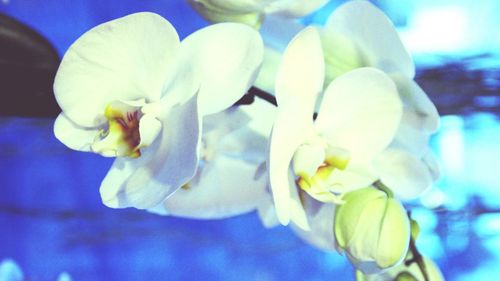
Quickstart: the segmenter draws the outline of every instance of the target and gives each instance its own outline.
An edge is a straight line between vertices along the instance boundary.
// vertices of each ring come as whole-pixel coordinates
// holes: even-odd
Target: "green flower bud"
[[[258,29],[260,26],[264,18],[262,11],[263,8],[257,5],[251,5],[243,3],[239,4],[237,2],[233,1],[224,2],[224,6],[220,2],[222,1],[204,0],[188,0],[188,3],[207,20],[214,23],[223,22],[236,22],[245,24]]]
[[[345,251],[353,264],[365,274],[374,273],[384,269],[398,265],[406,256],[408,249],[410,237],[410,223],[405,210],[401,203],[387,193],[372,187],[347,192],[343,198],[345,203],[338,206],[336,210],[334,231],[338,249],[341,252]]]

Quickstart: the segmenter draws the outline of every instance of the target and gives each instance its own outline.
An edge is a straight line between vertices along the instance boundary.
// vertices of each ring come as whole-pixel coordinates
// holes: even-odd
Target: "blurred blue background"
[[[111,163],[110,159],[69,150],[57,141],[52,134],[52,118],[0,117],[0,260],[10,257],[21,266],[28,280],[54,280],[61,271],[66,271],[77,280],[354,280],[350,265],[336,253],[324,253],[305,244],[286,228],[263,229],[255,213],[219,221],[201,221],[157,216],[134,210],[115,210],[104,207],[99,200],[98,187]],[[397,26],[405,43],[414,56],[418,69],[417,80],[436,103],[442,115],[441,130],[432,138],[432,147],[440,162],[442,174],[434,189],[428,193],[414,206],[413,213],[423,230],[417,245],[424,254],[436,260],[448,281],[495,280],[500,274],[500,158],[500,2],[495,0],[402,1],[394,0],[371,1],[384,10]],[[173,23],[182,38],[207,24],[182,0],[11,0],[6,4],[0,4],[0,13],[10,15],[38,31],[53,44],[60,56],[83,33],[97,24],[137,11],[152,11],[160,14]],[[335,7],[345,1],[331,1],[324,9],[304,19],[304,23],[321,23]]]

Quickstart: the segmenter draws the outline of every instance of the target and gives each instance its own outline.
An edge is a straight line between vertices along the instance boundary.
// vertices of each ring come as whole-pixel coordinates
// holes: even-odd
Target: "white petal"
[[[134,100],[145,98],[149,101],[159,100],[164,81],[174,65],[179,44],[177,33],[170,23],[158,15],[151,13],[137,13],[102,24],[92,29],[83,35],[69,48],[62,61],[55,79],[54,90],[57,101],[67,116],[77,124],[90,127],[98,125],[103,121],[98,118],[104,114],[105,106],[110,102],[116,100]]]
[[[159,134],[161,132],[162,126],[161,122],[154,115],[150,114],[146,114],[141,117],[139,125],[140,142],[139,147],[150,146]]]
[[[408,117],[410,116],[406,111],[403,115],[403,117],[394,139],[390,146],[396,148],[407,150],[417,156],[421,156],[429,147],[430,134],[424,131],[417,129],[409,124]]]
[[[430,171],[433,180],[436,181],[440,176],[440,169],[439,164],[433,152],[429,149],[425,151],[423,157],[422,155],[422,160],[427,167],[429,168],[429,173]]]
[[[292,39],[285,52],[277,74],[276,83],[276,96],[278,105],[283,106],[292,99],[302,104],[301,112],[312,117],[316,100],[318,95],[323,90],[324,72],[324,61],[320,38],[317,30],[311,26],[303,30]]]
[[[277,226],[281,224],[280,223],[277,217],[271,194],[270,195],[268,190],[268,195],[265,199],[258,207],[257,212],[258,210],[258,215],[261,222],[265,228],[272,228]]]
[[[387,147],[392,140],[401,120],[402,110],[402,104],[393,81],[381,71],[373,68],[361,68],[347,73],[334,80],[327,89],[323,98],[318,116],[315,122],[315,126],[320,133],[328,137],[333,145],[348,150],[355,161],[368,163],[373,156]]]
[[[292,101],[279,109],[271,135],[268,164],[269,170],[269,177],[278,218],[283,225],[288,225],[293,212],[300,216],[299,211],[295,209],[297,204],[292,205],[292,193],[296,188],[293,178],[290,182],[289,176],[290,166],[293,155],[296,150],[306,139],[312,133],[312,120],[301,114],[296,114],[302,111],[301,105]]]
[[[198,94],[200,107],[200,112],[204,115],[215,113],[223,110],[231,106],[243,96],[253,83],[256,77],[263,58],[263,44],[260,35],[254,30],[246,25],[234,23],[223,23],[210,26],[200,30],[187,37],[182,43],[183,57],[189,60],[185,63],[190,65],[197,81],[200,85]]]
[[[118,158],[103,181],[100,190],[102,199],[105,205],[115,208],[120,208],[132,206],[141,209],[151,208],[157,205],[172,193],[192,178],[196,170],[198,159],[197,153],[200,131],[199,118],[197,112],[197,97],[193,96],[188,102],[171,109],[160,118],[162,122],[162,132],[151,146],[144,150],[144,154],[137,159],[130,159]]]
[[[259,31],[264,41],[265,46],[276,51],[281,54],[282,54],[294,37],[306,27],[304,25],[295,21],[291,19],[270,15],[266,17]]]
[[[298,148],[294,154],[292,162],[293,170],[296,175],[303,175],[312,176],[316,173],[318,168],[322,165],[325,160],[325,149],[321,146],[317,145],[303,144]]]
[[[257,166],[232,157],[222,156],[214,159],[198,170],[198,173],[192,181],[187,184],[187,188],[183,188],[179,189],[163,202],[163,206],[167,214],[183,217],[206,219],[226,218],[255,210],[259,204],[263,201],[266,195],[265,190],[265,178],[254,179]]]
[[[329,184],[332,186],[331,191],[338,193],[343,193],[370,186],[373,183],[377,180],[377,176],[371,164],[368,163],[356,162],[356,159],[352,159],[344,170],[334,170],[328,179]]]
[[[275,93],[275,83],[276,77],[284,51],[290,42],[299,32],[305,28],[305,26],[290,19],[274,16],[267,16],[260,29],[260,34],[261,34],[265,44],[264,60],[260,71],[254,85],[259,88],[269,93]]]
[[[433,133],[439,128],[439,114],[435,106],[426,94],[416,82],[412,79],[400,74],[390,74],[391,78],[395,81],[399,94],[405,105],[405,115],[407,115],[404,120],[407,125],[424,132],[429,133]]]
[[[329,18],[325,27],[325,32],[331,32],[333,37],[339,34],[354,41],[362,51],[366,60],[368,66],[378,67],[386,72],[403,72],[407,77],[412,78],[415,74],[415,67],[411,58],[402,43],[392,23],[381,11],[368,1],[351,1],[341,6],[334,11]]]
[[[432,177],[428,168],[422,161],[411,154],[405,151],[397,149],[387,149],[375,159],[375,166],[383,184],[390,188],[394,193],[396,197],[402,200],[409,200],[414,199],[432,185]]]
[[[75,150],[84,151],[91,151],[90,147],[94,141],[99,131],[97,128],[87,128],[80,126],[73,122],[62,112],[57,118],[54,124],[54,133],[57,139],[59,140],[68,147]]]
[[[265,9],[266,13],[274,14],[286,17],[302,17],[307,15],[319,9],[330,0],[292,0],[294,1],[286,0],[278,0],[270,3]]]
[[[334,232],[334,224],[335,206],[332,204],[324,204],[317,201],[305,194],[305,206],[307,215],[311,230],[309,231],[305,231],[292,225],[292,228],[297,235],[308,243],[324,251],[334,251],[336,246]]]
[[[275,82],[277,73],[281,59],[281,53],[273,49],[266,47],[265,49],[263,63],[256,79],[254,82],[254,86],[268,93],[273,94],[275,90]]]

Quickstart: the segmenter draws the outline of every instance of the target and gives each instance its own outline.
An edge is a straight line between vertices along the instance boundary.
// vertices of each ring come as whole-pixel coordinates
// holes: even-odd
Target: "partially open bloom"
[[[345,204],[337,206],[335,217],[335,236],[339,251],[343,252],[345,251],[350,260],[361,270],[365,273],[374,273],[383,269],[399,264],[406,256],[410,239],[410,222],[405,210],[399,201],[383,191],[370,187],[369,187],[350,192],[344,195]]]
[[[309,229],[306,216],[300,198],[300,192],[305,192],[316,200],[326,203],[343,203],[342,194],[349,191],[370,186],[380,177],[372,163],[375,157],[387,147],[392,140],[400,121],[402,113],[402,104],[393,81],[382,72],[374,68],[363,68],[352,71],[336,79],[328,86],[320,103],[318,115],[313,123],[313,115],[317,98],[322,91],[324,78],[324,65],[322,48],[318,32],[315,28],[306,28],[293,39],[285,51],[276,82],[276,96],[278,104],[278,111],[270,141],[269,164],[269,176],[277,214],[281,223],[285,225],[291,220],[302,228]]]
[[[137,13],[102,24],[85,33],[69,48],[62,61],[55,80],[54,89],[57,100],[63,111],[56,120],[54,130],[56,137],[69,147],[77,150],[93,152],[117,158],[101,185],[100,191],[103,202],[108,206],[119,208],[123,207],[150,208],[156,206],[194,176],[199,160],[199,146],[202,117],[228,108],[242,96],[252,83],[262,59],[262,44],[259,34],[245,25],[228,23],[215,25],[199,30],[180,42],[177,33],[170,23],[158,15],[150,13]]]
[[[245,1],[237,0],[188,0],[189,3],[201,14],[207,19],[213,22],[238,22],[247,24],[255,27],[259,27],[266,14],[273,14],[288,17],[301,17],[310,13],[324,5],[329,0],[249,0]]]

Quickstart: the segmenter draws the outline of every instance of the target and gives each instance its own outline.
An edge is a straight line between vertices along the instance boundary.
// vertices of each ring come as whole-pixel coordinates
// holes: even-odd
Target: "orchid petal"
[[[254,179],[256,169],[256,165],[251,164],[231,157],[222,156],[216,158],[212,161],[207,162],[198,172],[194,179],[183,188],[179,189],[163,202],[163,207],[167,214],[183,217],[205,219],[225,218],[249,212],[257,208],[258,204],[264,200],[265,192],[265,178]]]
[[[324,251],[332,251],[336,249],[336,245],[334,233],[334,228],[335,204],[327,204],[321,203],[313,199],[309,195],[304,195],[304,204],[311,230],[309,231],[305,231],[293,225],[292,226],[293,231],[302,239],[308,243]]]
[[[378,156],[375,160],[375,167],[376,167],[382,183],[391,189],[394,193],[396,197],[402,200],[409,200],[414,199],[424,192],[424,191],[432,185],[432,177],[428,167],[419,159],[413,155],[403,150],[397,149],[387,149]]]
[[[399,93],[402,100],[406,107],[404,121],[404,123],[420,131],[426,132],[427,134],[433,133],[439,128],[439,114],[435,106],[426,94],[416,82],[410,78],[400,74],[390,74],[391,78],[395,81]]]
[[[363,52],[363,57],[367,62],[366,66],[378,67],[386,72],[399,72],[404,73],[408,78],[413,78],[415,74],[415,66],[410,56],[403,45],[399,37],[395,28],[389,19],[381,11],[368,1],[363,1],[358,0],[351,1],[339,7],[332,13],[325,26],[325,32],[331,32],[332,36],[340,34],[345,38],[350,38]]]
[[[287,225],[290,221],[292,208],[296,208],[297,203],[292,206],[292,191],[297,190],[293,179],[289,179],[290,166],[292,158],[297,148],[304,143],[306,139],[312,132],[312,121],[306,117],[296,113],[301,111],[301,105],[292,101],[279,109],[271,135],[270,144],[268,165],[269,169],[269,178],[275,204],[277,216],[283,225]],[[298,215],[299,211],[294,212]]]
[[[243,96],[253,83],[256,77],[263,58],[263,44],[260,35],[253,29],[242,24],[230,23],[222,23],[207,27],[194,33],[183,40],[181,49],[184,57],[188,59],[187,64],[191,64],[192,70],[200,86],[198,94],[201,115],[212,114],[223,110],[231,106]]]
[[[323,90],[324,72],[324,61],[320,38],[317,30],[311,26],[303,30],[292,39],[284,53],[282,62],[278,71],[276,81],[276,94],[277,102],[280,107],[291,100],[296,100],[302,104],[300,111],[304,115],[312,117],[316,100],[318,95]]]
[[[139,125],[140,140],[139,147],[146,147],[152,144],[153,142],[159,134],[162,128],[161,122],[153,115],[149,114],[145,114],[145,115],[141,117]]]
[[[279,0],[272,2],[266,7],[265,11],[266,13],[278,15],[286,17],[292,17],[292,18],[305,16],[319,9],[326,4],[330,0],[296,0],[292,1],[288,0]]]
[[[357,162],[355,158],[353,161],[350,161],[347,166],[346,169],[342,170],[337,169],[332,172],[328,179],[328,183],[332,186],[331,191],[338,193],[343,193],[370,186],[373,183],[378,179],[375,172],[370,164]]]
[[[281,53],[271,48],[267,47],[265,49],[263,63],[256,79],[254,82],[254,86],[268,93],[274,93],[275,89],[275,82],[277,73],[281,59]]]
[[[75,150],[82,151],[91,151],[91,146],[99,131],[97,128],[87,128],[80,126],[76,124],[72,121],[62,112],[57,118],[54,124],[54,133],[57,139],[70,148]]]
[[[258,215],[261,222],[265,228],[272,228],[277,226],[281,224],[280,223],[277,217],[274,205],[273,204],[273,200],[271,195],[270,197],[269,191],[267,191],[267,195],[257,208]]]
[[[402,110],[402,104],[393,81],[382,72],[374,68],[361,68],[347,73],[334,80],[326,90],[315,125],[319,133],[327,137],[333,145],[348,150],[353,161],[368,163],[373,156],[387,147],[392,140],[401,120]]]
[[[326,67],[325,72],[325,85],[328,86],[331,81],[337,77],[349,71],[369,65],[369,63],[364,56],[363,52],[355,42],[349,37],[335,31],[328,29],[323,29],[321,33],[321,37],[324,53]]]
[[[429,145],[430,134],[417,129],[409,124],[408,118],[411,118],[411,114],[407,114],[407,112],[404,112],[402,120],[391,145],[393,147],[407,150],[417,156],[420,156],[428,149]]]
[[[297,148],[294,154],[292,162],[292,166],[295,174],[301,176],[312,176],[316,173],[318,168],[324,163],[325,159],[325,149],[321,146],[317,145],[303,144]]]
[[[178,35],[170,23],[158,15],[151,13],[137,13],[102,24],[92,29],[83,35],[69,48],[62,61],[55,79],[54,90],[57,101],[69,119],[82,126],[89,127],[100,125],[106,122],[103,116],[106,105],[115,100],[131,100],[146,99],[151,102],[159,99],[165,78],[173,70],[179,45]]]
[[[136,159],[130,159],[118,158],[101,184],[101,196],[105,205],[115,208],[122,208],[132,206],[141,209],[151,208],[157,205],[172,193],[192,178],[196,170],[198,159],[197,153],[200,133],[199,118],[197,112],[197,97],[193,96],[189,101],[184,104],[175,107],[163,113],[160,117],[162,124],[162,133],[152,145],[146,149],[144,154]]]
[[[440,177],[440,169],[439,164],[436,158],[436,157],[430,149],[427,149],[424,153],[422,157],[422,160],[426,166],[427,166],[434,182],[436,180]]]

